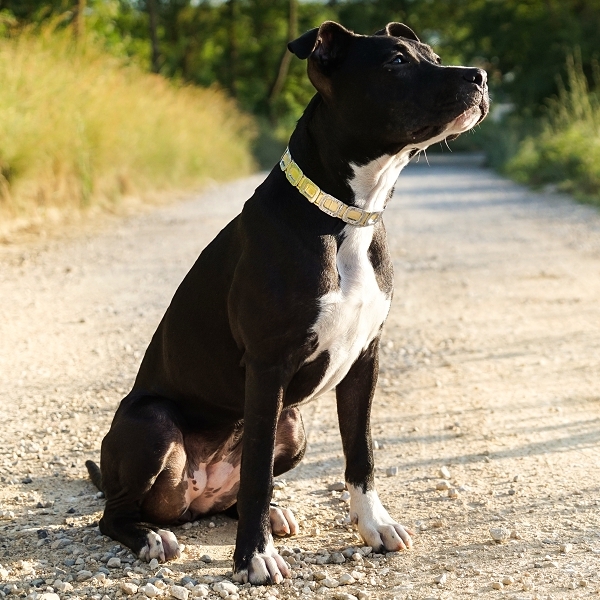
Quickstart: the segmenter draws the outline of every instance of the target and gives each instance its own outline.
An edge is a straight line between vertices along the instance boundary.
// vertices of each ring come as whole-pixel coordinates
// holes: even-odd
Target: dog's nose
[[[487,80],[487,74],[485,70],[477,68],[470,68],[463,74],[463,78],[467,81],[475,84],[480,87],[484,86]]]

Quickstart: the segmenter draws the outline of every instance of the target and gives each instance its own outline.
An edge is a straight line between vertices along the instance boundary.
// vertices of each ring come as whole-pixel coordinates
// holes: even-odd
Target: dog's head
[[[328,21],[289,43],[287,48],[301,59],[308,59],[308,74],[312,83],[327,104],[333,108],[336,118],[343,119],[343,126],[361,139],[374,141],[392,154],[406,147],[421,148],[446,138],[452,139],[476,125],[486,116],[489,106],[486,72],[482,69],[441,65],[440,59],[430,46],[421,42],[409,27],[400,23],[391,23],[372,36],[357,35],[335,22]]]

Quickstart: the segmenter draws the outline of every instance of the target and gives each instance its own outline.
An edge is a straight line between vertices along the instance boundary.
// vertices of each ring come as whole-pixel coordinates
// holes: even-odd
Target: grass
[[[46,31],[35,35],[27,32],[0,40],[0,223],[31,218],[43,219],[54,211],[64,214],[84,212],[91,207],[115,208],[124,196],[143,195],[150,192],[196,188],[210,180],[230,179],[247,174],[254,168],[251,146],[254,135],[254,122],[237,109],[234,103],[218,90],[179,85],[108,55],[94,45],[76,46],[65,32]]]
[[[556,184],[560,190],[573,193],[580,200],[600,204],[600,101],[598,94],[600,87],[600,70],[596,64],[594,78],[595,86],[591,88],[582,68],[580,60],[576,54],[568,59],[568,80],[566,85],[561,85],[559,95],[549,103],[548,110],[539,133],[526,137],[521,143],[516,154],[505,164],[505,172],[516,180],[535,185]]]

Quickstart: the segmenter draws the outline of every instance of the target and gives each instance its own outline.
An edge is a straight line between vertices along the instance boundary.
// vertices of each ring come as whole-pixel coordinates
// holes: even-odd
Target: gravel
[[[588,207],[573,205],[556,196],[539,197],[480,169],[436,167],[410,169],[400,178],[397,192],[385,214],[396,270],[396,294],[381,343],[381,382],[374,399],[372,429],[378,443],[375,478],[380,498],[393,516],[416,533],[413,551],[381,554],[364,545],[349,519],[334,396],[323,397],[302,409],[308,440],[307,456],[299,467],[277,483],[278,502],[293,509],[302,528],[298,537],[275,541],[288,550],[293,573],[282,585],[268,589],[234,585],[230,580],[236,521],[220,516],[172,529],[186,548],[182,558],[167,565],[140,563],[125,547],[101,535],[97,526],[105,500],[87,479],[83,461],[99,458],[100,444],[120,399],[129,389],[144,350],[176,286],[199,252],[256,186],[261,178],[228,184],[199,199],[153,210],[121,221],[109,220],[102,231],[0,247],[0,388],[4,412],[0,427],[0,596],[56,600],[135,598],[192,598],[272,598],[465,599],[479,594],[532,599],[595,594],[600,590],[597,562],[600,551],[596,466],[600,461],[595,403],[600,385],[597,336],[589,334],[600,319],[600,217]],[[490,530],[508,530],[498,544]]]

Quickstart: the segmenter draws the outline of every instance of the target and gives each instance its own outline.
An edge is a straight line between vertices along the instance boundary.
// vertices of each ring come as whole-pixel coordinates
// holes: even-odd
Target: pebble
[[[345,482],[338,481],[328,485],[328,490],[331,491],[342,491],[346,489],[346,485]]]
[[[340,553],[338,552],[334,552],[330,557],[328,562],[331,564],[342,564],[346,561],[345,560],[344,556]]]
[[[91,571],[85,570],[80,570],[75,579],[79,582],[85,581],[92,578],[93,574]]]
[[[361,553],[357,552],[356,552],[351,557],[353,561],[359,562],[363,561],[363,556]]]
[[[137,590],[142,593],[149,598],[153,598],[160,594],[160,590],[155,586],[151,583],[147,583],[146,585],[142,586]]]
[[[503,528],[490,528],[489,532],[493,540],[497,542],[502,542],[508,540],[511,536],[511,531],[507,529]]]
[[[54,581],[53,586],[55,590],[62,593],[66,592],[71,591],[73,590],[73,586],[68,582],[64,582],[58,579]]]
[[[181,586],[176,585],[172,585],[169,589],[170,595],[178,600],[188,600],[189,594],[190,594],[189,590]]]
[[[273,483],[273,489],[276,490],[281,490],[285,488],[286,486],[286,482],[283,480],[274,480]]]
[[[344,592],[338,592],[334,594],[334,598],[337,600],[357,600],[359,599],[355,596],[351,594]]]
[[[351,497],[349,492],[346,490],[342,492],[342,493],[340,496],[340,501],[347,502],[349,502],[350,498]]]
[[[449,489],[447,494],[450,499],[457,499],[459,496],[459,492],[457,488],[453,488]]]
[[[156,558],[153,558],[149,563],[148,565],[150,569],[156,569],[158,568],[160,563],[158,561]]]
[[[192,593],[194,597],[205,597],[209,595],[209,589],[207,585],[203,584],[198,584],[193,588]]]
[[[106,566],[109,568],[120,568],[121,566],[121,561],[119,557],[112,557],[107,561]]]
[[[234,594],[238,592],[238,588],[232,583],[227,581],[223,581],[214,583],[213,590],[218,593],[225,592],[228,594]]]
[[[509,576],[505,576],[502,580],[502,582],[505,586],[514,584],[515,580],[513,577]]]
[[[212,558],[208,555],[206,554],[202,556],[201,556],[200,560],[206,563],[210,563],[212,562]]]
[[[522,580],[522,587],[523,591],[530,591],[534,589],[534,583],[532,578],[528,577],[523,577]]]
[[[327,577],[321,581],[322,585],[323,585],[328,588],[334,588],[339,587],[340,583],[337,579]]]
[[[447,480],[451,478],[451,474],[449,469],[445,466],[442,466],[439,470],[438,475],[442,478]]]
[[[436,490],[443,491],[448,490],[452,487],[451,486],[450,482],[444,479],[442,479],[436,483]]]
[[[60,600],[59,594],[47,592],[42,594],[41,594],[38,599],[39,600]]]
[[[385,472],[386,476],[389,477],[394,477],[398,475],[399,470],[397,466],[392,466],[394,467],[388,467]]]
[[[125,581],[121,581],[119,586],[121,591],[127,595],[132,595],[136,594],[138,590],[138,586],[133,583]]]
[[[434,583],[435,583],[441,586],[445,585],[445,584],[447,580],[447,574],[445,573],[441,574],[441,575],[434,577]]]
[[[563,543],[565,544],[560,544],[560,552],[566,554],[566,553],[570,553],[573,549],[573,545],[570,543]]]
[[[492,584],[492,588],[496,590],[500,590],[504,588],[504,584],[500,581],[494,581]]]
[[[339,578],[339,584],[342,585],[349,585],[355,583],[355,578],[351,575],[347,573],[343,573]]]

